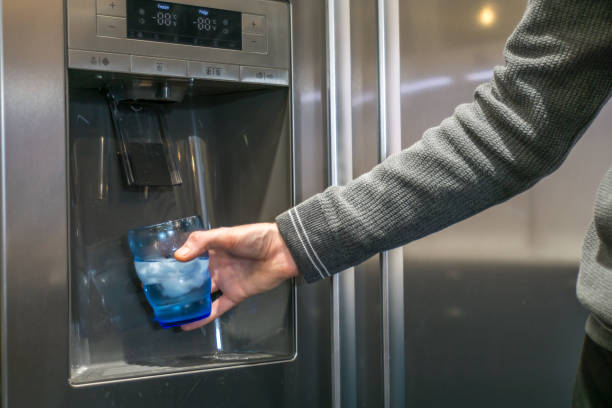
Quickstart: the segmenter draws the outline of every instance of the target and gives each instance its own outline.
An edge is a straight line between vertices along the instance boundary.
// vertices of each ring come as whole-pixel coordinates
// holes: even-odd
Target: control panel
[[[259,83],[274,85],[289,85],[290,53],[289,4],[267,0],[198,0],[166,1],[144,0],[68,0],[68,60],[70,68],[127,73]]]

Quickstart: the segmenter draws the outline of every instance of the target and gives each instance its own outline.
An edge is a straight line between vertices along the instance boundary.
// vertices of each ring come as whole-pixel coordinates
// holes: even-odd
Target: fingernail
[[[181,256],[185,256],[188,255],[189,251],[190,250],[186,247],[180,247],[175,253],[175,255]]]

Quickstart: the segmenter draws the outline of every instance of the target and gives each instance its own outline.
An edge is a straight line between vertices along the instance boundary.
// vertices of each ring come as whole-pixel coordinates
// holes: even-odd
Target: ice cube
[[[136,271],[140,279],[144,285],[160,285],[164,296],[171,297],[178,297],[186,294],[195,289],[204,285],[207,277],[206,273],[208,265],[208,259],[197,259],[192,261],[184,263],[173,260],[153,262],[135,262]]]

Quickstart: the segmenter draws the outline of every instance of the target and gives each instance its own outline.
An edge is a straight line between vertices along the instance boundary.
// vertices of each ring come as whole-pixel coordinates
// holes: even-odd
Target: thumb
[[[175,251],[174,256],[178,261],[184,262],[189,261],[205,253],[209,248],[213,247],[218,240],[219,236],[219,230],[211,230],[207,231],[198,231],[191,233],[187,240],[182,247]]]

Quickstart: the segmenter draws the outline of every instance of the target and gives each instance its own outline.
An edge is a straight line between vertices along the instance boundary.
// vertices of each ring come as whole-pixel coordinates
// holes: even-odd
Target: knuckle
[[[217,230],[217,238],[218,244],[226,248],[226,249],[230,249],[234,248],[237,244],[238,238],[236,234],[234,228],[226,227],[222,227]]]
[[[199,247],[203,245],[205,240],[205,236],[203,232],[196,231],[198,232],[195,232],[191,233],[188,239],[188,243],[196,247]]]

